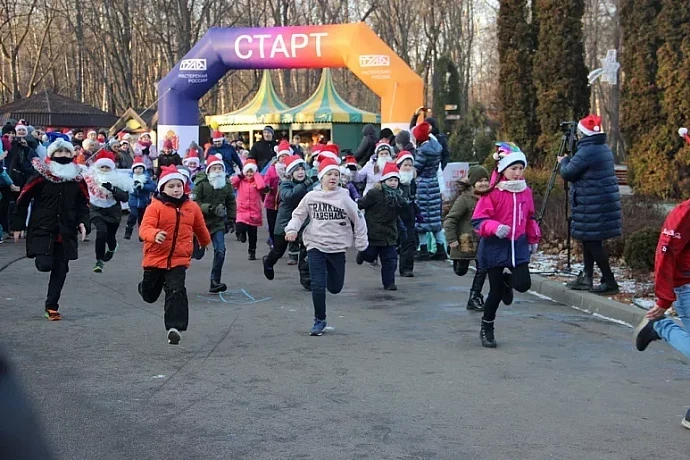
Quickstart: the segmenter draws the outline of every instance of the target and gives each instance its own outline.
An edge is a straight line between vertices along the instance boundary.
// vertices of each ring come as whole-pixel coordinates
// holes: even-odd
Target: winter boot
[[[221,281],[211,280],[210,283],[209,293],[217,293],[224,292],[228,289],[227,288],[226,284],[219,282]]]
[[[654,325],[659,319],[650,320],[645,317],[635,330],[634,337],[635,344],[638,351],[644,351],[648,347],[650,343],[662,339],[655,330]]]
[[[581,271],[576,279],[570,282],[566,283],[566,287],[573,290],[584,291],[588,291],[592,290],[593,286],[593,280],[592,276],[587,276],[585,272]]]
[[[428,251],[427,249],[427,245],[421,245],[419,250],[415,255],[415,259],[419,261],[428,261],[431,259],[431,255]]]
[[[126,227],[124,237],[125,240],[130,240],[133,232],[133,227]]]
[[[436,253],[432,256],[431,255],[431,260],[443,261],[447,260],[447,253],[444,245],[440,244],[437,244],[437,249]]]
[[[484,270],[478,268],[474,276],[472,285],[470,293],[470,298],[467,304],[467,310],[474,311],[483,311],[484,307],[484,299],[481,293],[487,274],[488,273]]]
[[[504,285],[504,293],[502,297],[503,304],[507,306],[512,304],[514,297],[512,286],[512,275],[508,273],[503,273]]]
[[[482,320],[480,333],[480,337],[483,347],[492,348],[496,348],[497,346],[494,335],[494,321],[489,322]]]
[[[614,295],[619,293],[619,287],[615,279],[610,281],[602,281],[601,284],[591,289],[591,292],[596,294],[603,295]]]
[[[254,250],[250,250],[248,254],[248,259],[249,261],[253,261],[256,260],[256,251]]]
[[[263,265],[263,272],[265,277],[269,280],[273,280],[275,274],[273,266],[268,265],[267,260],[268,256],[264,256],[262,259]]]

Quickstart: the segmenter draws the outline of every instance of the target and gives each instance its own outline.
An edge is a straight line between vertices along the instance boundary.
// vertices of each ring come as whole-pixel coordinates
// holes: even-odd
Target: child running
[[[469,170],[467,178],[458,182],[458,195],[451,209],[445,218],[443,225],[445,236],[451,250],[450,256],[453,261],[453,268],[456,275],[463,276],[467,273],[471,259],[476,261],[477,267],[473,280],[466,308],[472,311],[484,311],[484,299],[482,295],[482,290],[486,277],[487,271],[478,267],[477,258],[478,239],[471,222],[473,213],[480,195],[487,192],[489,188],[489,176],[487,170],[482,165],[474,165]]]
[[[151,200],[151,195],[156,189],[156,185],[147,172],[145,164],[142,157],[136,157],[132,166],[133,191],[129,195],[129,207],[130,213],[127,220],[124,238],[127,240],[131,239],[135,223],[140,226],[146,209]]]
[[[295,241],[306,220],[310,219],[303,233],[303,240],[307,250],[311,282],[312,299],[314,307],[314,323],[309,335],[321,337],[327,325],[326,316],[326,290],[335,295],[343,289],[345,273],[346,251],[353,244],[353,233],[355,247],[360,251],[366,250],[368,244],[366,222],[349,195],[346,189],[339,186],[340,178],[339,166],[335,160],[327,158],[319,162],[318,178],[321,184],[321,189],[307,193],[293,213],[291,219],[285,229],[285,239],[289,242]]]
[[[143,279],[138,286],[138,290],[144,301],[148,303],[156,302],[164,288],[165,292],[164,321],[169,344],[179,344],[181,337],[180,332],[185,331],[188,325],[188,301],[185,284],[186,270],[189,265],[193,250],[193,235],[197,238],[201,247],[207,247],[212,243],[200,207],[184,194],[184,176],[173,166],[163,166],[158,184],[158,194],[146,211],[138,233],[144,241]]]
[[[383,288],[390,291],[396,291],[397,287],[395,283],[395,273],[397,266],[397,248],[398,230],[397,223],[399,214],[408,208],[409,204],[399,186],[400,175],[397,167],[393,162],[384,164],[379,184],[375,186],[362,198],[358,202],[358,207],[365,211],[368,236],[368,248],[364,251],[360,251],[357,255],[356,262],[359,266],[365,261],[372,263],[379,257],[381,261],[381,276]]]
[[[95,243],[96,261],[93,271],[97,273],[102,273],[105,263],[111,260],[118,248],[116,237],[122,216],[121,202],[127,202],[134,183],[133,179],[127,175],[119,173],[115,168],[115,157],[113,153],[102,149],[96,156],[93,164],[84,177],[89,190],[91,209],[91,224],[96,227],[97,234]]]
[[[400,187],[405,198],[409,203],[406,209],[402,210],[400,216],[405,232],[400,235],[399,240],[399,274],[403,277],[413,277],[414,263],[414,259],[417,243],[417,235],[415,227],[417,214],[416,197],[416,188],[414,162],[414,157],[410,151],[401,151],[396,159],[396,163],[400,171]]]
[[[289,222],[294,211],[307,193],[312,190],[315,180],[306,177],[306,162],[298,155],[293,155],[287,158],[286,173],[290,176],[290,180],[285,180],[280,183],[279,196],[280,200],[275,227],[275,235],[274,244],[268,255],[263,257],[263,269],[265,277],[272,281],[275,275],[274,267],[277,262],[285,253],[289,245],[285,236],[285,227]],[[300,282],[305,289],[310,289],[309,269],[306,260],[306,249],[300,238],[297,242],[298,246],[298,267],[300,274]]]
[[[497,310],[501,301],[507,306],[513,302],[513,288],[521,292],[526,292],[531,286],[529,267],[530,254],[535,253],[541,236],[539,227],[534,218],[534,206],[531,189],[527,186],[524,177],[524,170],[528,163],[523,152],[513,143],[500,142],[494,155],[497,165],[493,173],[490,188],[478,201],[472,219],[473,226],[481,238],[478,253],[479,267],[488,271],[490,291],[486,300],[480,333],[482,346],[492,348],[497,346],[494,335],[494,322]],[[504,273],[504,269],[509,269],[511,274]]]
[[[239,240],[244,244],[249,239],[248,254],[248,260],[252,261],[256,260],[257,232],[258,228],[262,226],[262,193],[265,192],[265,185],[262,176],[258,172],[258,166],[255,159],[248,159],[243,166],[242,174],[231,177],[233,187],[237,190],[237,221],[236,230]]]

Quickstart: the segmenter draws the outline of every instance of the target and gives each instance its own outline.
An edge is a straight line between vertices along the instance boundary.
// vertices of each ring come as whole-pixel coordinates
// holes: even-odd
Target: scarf
[[[394,189],[382,183],[382,189],[384,193],[385,201],[387,206],[396,208],[400,208],[405,206],[409,204],[408,200],[406,200],[401,189]]]
[[[189,198],[187,194],[183,194],[181,198],[177,199],[168,195],[164,192],[160,192],[157,197],[161,201],[164,203],[168,203],[172,205],[177,208],[180,208]]]
[[[72,181],[78,182],[83,180],[82,174],[78,174],[75,178],[65,178],[57,176],[52,173],[48,164],[43,161],[39,158],[32,158],[32,164],[35,170],[48,181],[55,183],[71,182]]]
[[[526,190],[527,186],[525,180],[518,180],[514,181],[502,181],[497,183],[496,186],[497,189],[514,193],[518,193]]]

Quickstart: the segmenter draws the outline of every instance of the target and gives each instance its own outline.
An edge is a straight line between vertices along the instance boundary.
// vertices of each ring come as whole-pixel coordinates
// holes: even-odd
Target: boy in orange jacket
[[[200,207],[183,192],[186,179],[174,166],[163,166],[158,185],[159,194],[147,208],[142,222],[139,228],[139,235],[144,240],[143,279],[137,289],[145,302],[155,303],[165,288],[165,311],[164,320],[169,344],[179,344],[181,337],[180,332],[186,330],[188,325],[188,300],[185,285],[186,270],[190,264],[193,248],[193,235],[198,239],[200,246],[205,247],[211,245],[211,238],[206,226]]]

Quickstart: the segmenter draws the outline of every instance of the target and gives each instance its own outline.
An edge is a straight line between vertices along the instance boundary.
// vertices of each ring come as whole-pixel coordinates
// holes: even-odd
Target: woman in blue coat
[[[573,157],[559,157],[561,176],[571,183],[570,198],[572,205],[572,220],[571,229],[573,238],[582,242],[583,246],[584,269],[575,281],[568,283],[568,287],[575,290],[587,290],[604,295],[618,294],[619,289],[609,263],[608,257],[602,241],[620,236],[622,232],[622,219],[621,202],[613,155],[606,143],[606,137],[601,128],[601,116],[589,115],[578,123],[578,130],[582,136],[577,145],[577,149]],[[595,261],[602,273],[602,281],[599,286],[593,287],[593,270]]]

